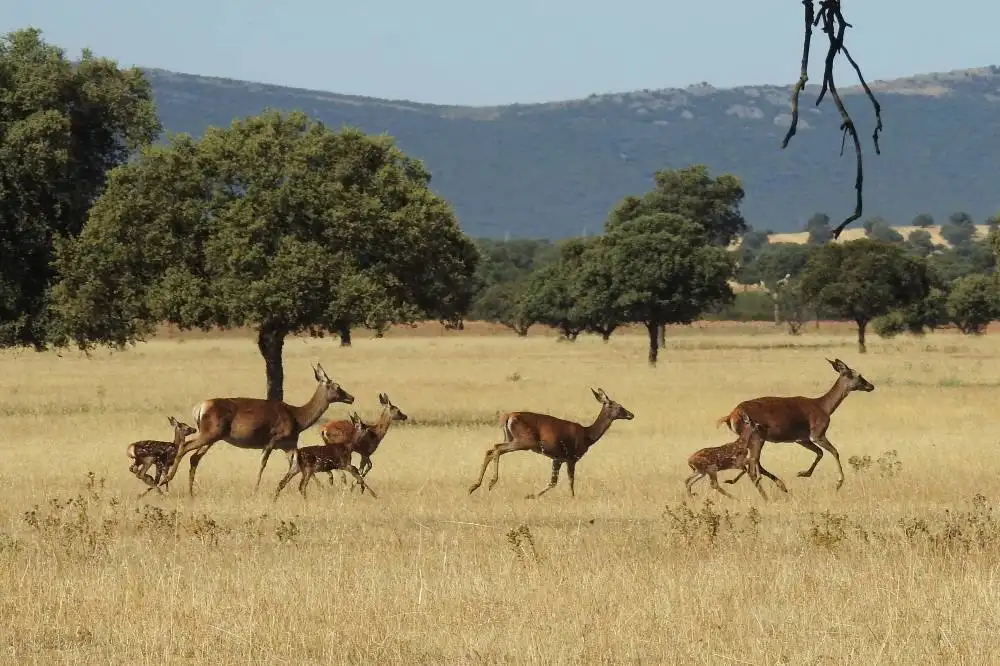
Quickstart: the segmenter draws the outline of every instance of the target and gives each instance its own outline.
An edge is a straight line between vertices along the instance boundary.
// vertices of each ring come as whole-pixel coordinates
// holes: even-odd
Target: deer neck
[[[289,406],[291,412],[298,426],[299,432],[306,430],[314,424],[319,419],[329,406],[329,402],[326,399],[324,383],[319,383],[309,401],[303,405],[299,406]]]
[[[840,405],[850,392],[848,381],[845,377],[840,376],[826,393],[818,399],[819,404],[827,415],[831,415]]]
[[[589,426],[585,427],[585,432],[587,439],[590,444],[596,443],[607,431],[610,427],[612,420],[607,410],[602,406],[601,411],[593,423]]]
[[[377,443],[380,443],[385,436],[391,424],[391,411],[387,408],[385,408],[377,421],[372,427]]]

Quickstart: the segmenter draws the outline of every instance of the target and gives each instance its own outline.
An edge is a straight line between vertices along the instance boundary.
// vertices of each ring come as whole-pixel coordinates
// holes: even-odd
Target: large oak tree
[[[173,137],[167,146],[148,148],[137,160],[114,170],[80,237],[59,244],[56,265],[61,277],[52,294],[64,337],[84,349],[100,343],[120,347],[148,336],[158,322],[171,322],[183,328],[253,326],[266,367],[267,397],[275,400],[283,397],[282,347],[288,334],[337,332],[347,320],[375,328],[427,318],[456,322],[469,307],[477,256],[473,243],[462,233],[449,204],[429,189],[430,175],[420,162],[402,154],[389,136],[369,136],[350,128],[335,132],[300,113],[268,113],[234,122],[230,128],[210,128],[200,141],[185,135]]]

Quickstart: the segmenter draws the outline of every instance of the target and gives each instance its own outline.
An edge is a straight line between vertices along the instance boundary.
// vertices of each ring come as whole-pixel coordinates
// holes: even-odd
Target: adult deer
[[[189,494],[193,495],[193,485],[197,467],[203,457],[214,444],[221,440],[239,448],[263,451],[255,488],[256,492],[271,452],[275,449],[285,452],[291,466],[300,433],[314,424],[332,403],[339,402],[352,405],[354,398],[337,383],[331,380],[318,363],[314,367],[314,375],[318,384],[311,399],[302,406],[292,406],[283,401],[241,397],[237,398],[215,398],[204,401],[194,408],[193,414],[198,430],[197,436],[179,448],[165,482],[172,480],[184,455],[193,451],[190,461],[189,482]]]
[[[138,478],[150,487],[140,494],[140,498],[152,490],[157,490],[161,495],[160,481],[165,471],[171,466],[177,451],[184,443],[186,437],[198,431],[194,428],[169,416],[168,421],[174,430],[174,438],[172,442],[156,440],[142,440],[134,442],[128,445],[126,453],[131,462],[130,471]],[[145,473],[153,464],[156,469],[155,478]]]
[[[755,446],[751,446],[749,466],[751,477],[757,483],[761,482],[757,472],[775,482],[782,491],[788,492],[783,482],[760,465],[760,454],[764,441],[779,443],[797,443],[815,454],[815,458],[809,468],[798,473],[798,477],[810,477],[826,450],[832,454],[838,466],[839,477],[836,486],[837,491],[843,486],[844,475],[839,453],[826,435],[832,415],[851,391],[872,392],[875,387],[859,373],[851,369],[841,359],[827,360],[838,374],[838,378],[825,394],[814,398],[798,396],[788,397],[760,397],[739,403],[731,413],[717,420],[717,426],[726,423],[731,430],[738,433],[743,426],[738,414],[740,410],[746,412],[752,420],[764,426],[767,435]],[[735,478],[725,483],[736,483],[748,470],[742,470]]]
[[[379,418],[370,428],[369,432],[364,436],[359,438],[355,437],[357,428],[353,420],[337,420],[326,423],[321,429],[320,433],[324,442],[328,445],[350,446],[353,452],[360,454],[361,460],[358,468],[362,477],[366,476],[372,467],[371,457],[377,449],[387,433],[392,421],[406,421],[409,417],[392,403],[386,393],[380,393],[378,397],[383,410]],[[340,469],[343,484],[347,483],[347,469]],[[333,472],[329,471],[329,483],[333,484]]]
[[[274,501],[286,485],[295,475],[302,473],[302,478],[299,484],[299,492],[306,498],[305,489],[309,481],[318,472],[337,470],[348,471],[360,485],[362,495],[366,489],[374,499],[378,497],[365,482],[358,469],[351,462],[351,445],[326,444],[318,446],[308,446],[292,451],[292,463],[289,470],[279,483],[274,496]],[[351,413],[351,422],[354,427],[354,441],[372,434],[372,427],[362,422],[356,413]]]
[[[633,420],[634,415],[607,395],[601,388],[597,390],[591,389],[596,400],[601,403],[601,410],[594,423],[588,426],[548,415],[530,412],[511,412],[502,416],[502,425],[505,441],[494,445],[486,452],[478,480],[469,489],[470,495],[481,486],[489,462],[494,462],[494,474],[488,486],[490,491],[497,482],[499,475],[499,458],[506,453],[525,450],[536,452],[552,459],[552,472],[549,485],[536,494],[528,494],[525,499],[533,499],[539,497],[556,486],[561,466],[566,463],[571,495],[575,498],[575,468],[578,461],[606,432],[615,419]]]
[[[709,478],[711,487],[731,499],[732,495],[719,486],[717,475],[719,471],[734,469],[745,470],[749,462],[749,450],[757,442],[763,442],[764,428],[761,424],[753,422],[743,410],[737,410],[742,424],[741,435],[734,441],[720,446],[708,447],[698,450],[688,458],[688,465],[694,473],[684,481],[687,493],[693,496],[692,486],[705,475]],[[759,483],[755,485],[763,499],[768,499]]]

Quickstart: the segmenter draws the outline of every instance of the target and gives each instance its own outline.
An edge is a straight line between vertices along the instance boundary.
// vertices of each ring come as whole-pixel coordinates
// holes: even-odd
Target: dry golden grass
[[[1,485],[0,490],[0,646],[10,663],[272,663],[486,664],[641,663],[865,664],[997,663],[999,533],[990,508],[999,495],[996,396],[1000,378],[1000,341],[939,332],[922,339],[873,340],[868,355],[858,356],[851,331],[829,326],[793,339],[763,324],[673,330],[659,368],[646,368],[641,335],[560,344],[550,338],[453,334],[443,337],[357,338],[352,349],[339,349],[332,340],[290,340],[285,349],[287,399],[302,403],[315,387],[309,363],[315,359],[358,398],[355,407],[369,419],[378,412],[377,393],[384,390],[412,419],[388,433],[368,478],[380,499],[314,484],[304,502],[293,485],[273,504],[270,496],[287,463],[273,455],[258,497],[251,494],[260,454],[219,443],[201,465],[195,499],[187,496],[187,462],[166,497],[135,498],[144,486],[128,473],[124,447],[136,438],[170,438],[167,414],[190,422],[191,407],[206,397],[262,393],[263,365],[246,336],[161,338],[122,354],[0,354]],[[764,463],[788,483],[790,495],[765,486],[772,501],[764,504],[747,482],[728,487],[738,499],[708,495],[706,484],[685,504],[686,457],[697,448],[731,439],[712,423],[741,399],[764,394],[820,394],[836,377],[823,357],[840,356],[877,385],[874,393],[848,396],[829,434],[842,453],[848,481],[837,494],[834,460],[824,457],[812,479],[795,478],[812,456],[794,444],[765,446]],[[620,422],[580,461],[575,501],[564,483],[536,502],[522,499],[548,481],[549,462],[531,452],[504,456],[498,486],[467,495],[486,448],[500,438],[497,410],[534,409],[589,422],[599,409],[587,387],[600,386],[637,415],[633,422]],[[847,460],[868,455],[870,465],[857,472]],[[302,435],[301,445],[319,443],[316,427]],[[348,407],[335,404],[325,417],[344,417]]]

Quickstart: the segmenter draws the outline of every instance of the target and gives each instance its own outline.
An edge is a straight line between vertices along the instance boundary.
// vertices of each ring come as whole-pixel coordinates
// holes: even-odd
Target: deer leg
[[[278,483],[273,499],[276,500],[278,496],[290,480],[300,473],[300,469],[298,465],[293,462],[293,464],[284,477]]]
[[[705,476],[703,473],[696,471],[690,476],[685,480],[685,484],[687,492],[690,496],[694,496],[692,489],[693,485],[698,481]]]
[[[264,447],[259,471],[254,491],[255,494],[259,487],[263,472],[271,454],[276,447],[283,448],[278,446],[279,444],[286,443],[279,440],[271,440]]]
[[[757,469],[761,475],[771,480],[781,490],[786,493],[789,492],[782,480],[764,468],[758,459]],[[747,473],[748,473],[746,465],[733,479],[725,480],[724,483],[729,484],[734,484]]]
[[[717,471],[715,467],[710,467],[707,471],[709,478],[711,486],[719,492],[728,497],[732,499],[734,497],[726,491],[719,485],[717,475]]]
[[[500,446],[500,444],[498,444],[486,451],[478,480],[469,488],[469,494],[471,494],[481,486],[488,465],[495,453],[496,448]]]
[[[571,494],[571,497],[575,497],[575,491],[574,487],[575,483],[575,471],[576,461],[568,461],[567,464],[567,472]]]
[[[529,494],[525,496],[525,499],[536,499],[556,486],[557,484],[559,474],[563,461],[554,459],[552,462],[552,471],[549,483],[547,486],[536,494]]]
[[[808,469],[799,472],[796,476],[803,477],[811,477],[814,470],[822,458],[824,454],[823,450],[810,439],[806,439],[798,440],[797,443],[815,454],[814,460]]]
[[[470,487],[469,492],[471,494],[481,486],[487,467],[491,461],[495,461],[495,469],[494,476],[489,485],[490,490],[498,480],[499,471],[498,464],[500,455],[514,451],[523,450],[529,450],[536,447],[536,443],[532,442],[520,443],[514,441],[512,442],[505,442],[496,444],[486,451],[478,480]]]
[[[305,500],[306,498],[306,494],[305,489],[310,479],[314,474],[314,467],[309,466],[302,470],[302,478],[299,484],[299,490],[302,495]]]
[[[366,489],[371,494],[373,498],[377,499],[377,496],[370,486],[368,486],[364,480],[363,476],[355,466],[349,464],[348,470],[355,479],[356,483],[360,485],[362,495]],[[353,484],[352,489],[353,491]]]
[[[764,500],[768,502],[768,498],[763,489],[760,483],[757,484],[755,484],[755,486]]]
[[[147,489],[139,494],[137,498],[142,498],[151,491],[155,489],[161,494],[164,492],[159,488],[159,483],[163,470],[158,462],[156,463],[156,476],[152,477],[144,472],[155,462],[151,461],[146,463],[136,470],[136,475],[148,486]]]
[[[838,450],[834,446],[826,437],[825,434],[816,439],[815,443],[832,454],[838,466],[838,471],[839,477],[836,485],[836,489],[839,490],[842,486],[844,482],[844,474]]]
[[[357,468],[361,477],[365,477],[372,467],[373,466],[371,460],[369,456],[362,455],[361,463]],[[351,488],[350,488],[352,492],[357,483],[352,483]]]
[[[197,468],[201,460],[214,443],[203,446],[190,456],[189,463],[189,495],[193,496],[193,486]],[[170,479],[169,476],[165,483],[169,483]]]
[[[178,448],[173,461],[167,473],[167,477],[162,483],[165,485],[172,481],[178,470],[180,462],[186,454],[204,448],[206,449],[215,443],[219,438],[212,439],[211,437],[202,438],[200,433],[196,438],[187,442]]]
[[[164,494],[164,488],[169,489],[169,483],[165,482],[161,485],[161,480],[168,466],[168,465],[160,461],[155,462],[156,470],[154,481],[156,488],[160,494]]]
[[[149,485],[154,484],[154,479],[146,473],[150,466],[152,466],[153,460],[136,465],[132,470],[138,479]]]

